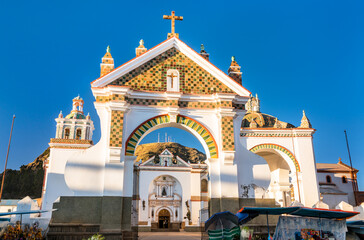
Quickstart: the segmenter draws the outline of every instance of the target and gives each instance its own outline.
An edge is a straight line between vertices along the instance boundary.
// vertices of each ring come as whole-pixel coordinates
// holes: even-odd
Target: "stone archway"
[[[288,206],[290,202],[296,200],[300,200],[300,191],[299,186],[298,175],[297,175],[300,171],[300,166],[297,160],[294,155],[287,149],[282,146],[275,144],[261,144],[253,147],[249,150],[256,154],[265,159],[268,165],[270,172],[270,181],[269,186],[266,191],[269,196],[274,198],[283,206]]]
[[[276,144],[260,144],[255,146],[250,149],[251,152],[256,153],[259,151],[266,149],[272,149],[276,151],[278,151],[284,154],[291,159],[293,164],[294,164],[294,168],[291,170],[295,169],[296,172],[300,172],[300,166],[297,160],[294,155],[294,154],[284,147]],[[291,167],[292,164],[288,162],[287,162]]]
[[[134,156],[136,148],[140,141],[150,132],[162,127],[175,127],[180,128],[187,131],[191,133],[200,141],[204,148],[207,156],[207,158],[218,158],[218,148],[215,140],[213,136],[209,130],[203,125],[197,121],[191,118],[181,115],[176,115],[175,121],[171,121],[171,117],[168,115],[161,115],[154,117],[147,120],[138,126],[130,135],[125,144],[125,156]]]

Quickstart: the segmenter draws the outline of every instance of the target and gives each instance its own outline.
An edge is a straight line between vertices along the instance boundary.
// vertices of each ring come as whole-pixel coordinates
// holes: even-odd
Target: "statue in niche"
[[[187,209],[186,217],[184,218],[187,218],[190,223],[191,219],[191,213],[189,205],[188,200],[185,202]]]
[[[162,192],[162,196],[167,196],[166,187],[163,187]]]

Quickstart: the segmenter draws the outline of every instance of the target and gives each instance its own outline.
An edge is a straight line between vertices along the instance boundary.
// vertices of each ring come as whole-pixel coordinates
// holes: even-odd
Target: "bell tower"
[[[83,108],[84,100],[79,96],[73,99],[73,104],[71,112],[65,118],[63,115],[62,110],[59,115],[56,119],[57,125],[56,135],[54,139],[51,139],[51,143],[60,142],[70,144],[92,144],[92,135],[94,128],[93,122],[88,114],[86,117],[83,112]]]

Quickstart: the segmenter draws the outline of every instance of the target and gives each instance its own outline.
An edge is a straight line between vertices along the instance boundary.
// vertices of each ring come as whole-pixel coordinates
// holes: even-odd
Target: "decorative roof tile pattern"
[[[277,126],[276,121],[279,121],[279,124],[280,128],[295,128],[295,126],[289,123],[283,122],[278,120],[277,118],[270,115],[258,112],[248,112],[244,117],[242,122],[242,126],[243,128],[247,128],[251,127],[251,123],[253,119],[257,124],[257,128],[273,128]]]
[[[67,119],[86,119],[85,115],[79,112],[72,112],[65,117]]]
[[[183,54],[174,47],[163,53],[139,67],[131,71],[108,85],[130,86],[134,90],[166,92],[167,88],[166,82],[167,78],[167,70],[172,69],[178,70],[180,74],[180,91],[184,93],[202,94],[225,93],[234,93],[234,91],[229,88],[220,81]]]
[[[223,150],[229,151],[233,151],[235,150],[234,137],[233,118],[234,117],[222,117],[221,128],[222,132]]]
[[[120,111],[112,111],[111,116],[110,136],[110,147],[121,147],[122,145],[122,140],[123,126],[123,122],[124,112]]]

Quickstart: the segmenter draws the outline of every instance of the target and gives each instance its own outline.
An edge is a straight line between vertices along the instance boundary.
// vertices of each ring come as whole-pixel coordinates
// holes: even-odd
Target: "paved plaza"
[[[139,239],[142,240],[162,240],[166,239],[171,240],[180,240],[184,239],[199,240],[201,239],[201,233],[197,232],[139,232]]]

